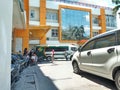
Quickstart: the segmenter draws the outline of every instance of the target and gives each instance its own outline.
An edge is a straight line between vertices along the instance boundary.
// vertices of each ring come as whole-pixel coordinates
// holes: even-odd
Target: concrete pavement
[[[55,86],[50,78],[44,75],[42,71],[41,71],[39,66],[30,66],[25,69],[23,71],[20,76],[20,78],[15,84],[12,90],[58,90],[56,86]],[[46,61],[45,63],[47,63]]]
[[[20,76],[21,76],[20,80],[16,83],[14,89],[12,90],[116,90],[116,88],[114,82],[111,81],[94,75],[89,74],[84,72],[79,75],[73,73],[71,62],[72,61],[55,61],[54,63],[48,62],[43,62],[39,64],[37,65],[39,66],[30,66],[23,71]]]
[[[39,90],[38,87],[37,74],[37,70],[40,70],[36,68],[38,67],[36,66],[30,66],[25,69],[23,71],[20,76],[20,77],[19,81],[16,82],[13,88],[13,90]]]

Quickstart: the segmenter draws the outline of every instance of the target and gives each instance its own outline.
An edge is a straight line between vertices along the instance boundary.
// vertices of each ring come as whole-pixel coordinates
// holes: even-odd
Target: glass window
[[[52,29],[52,35],[51,33],[52,37],[58,37],[58,29]]]
[[[98,39],[96,39],[96,42],[94,47],[95,49],[100,48],[109,47],[110,46],[114,46],[116,43],[115,34],[111,34],[106,36],[105,36]]]
[[[81,50],[82,51],[90,50],[93,49],[94,43],[93,39],[92,41],[89,42],[84,46],[83,47]]]
[[[46,18],[48,22],[57,22],[58,20],[58,16],[57,12],[53,11],[47,11]]]
[[[63,40],[78,40],[89,39],[90,37],[90,13],[86,11],[81,10],[77,10],[71,9],[62,8],[61,11],[61,30],[62,28],[61,33],[62,37],[60,38]]]
[[[97,24],[98,26],[98,18],[94,17],[93,17],[92,21],[93,19],[93,24]]]
[[[54,50],[55,51],[63,51],[68,50],[68,46],[49,46],[51,47],[46,47],[45,51],[52,51],[53,48]]]
[[[112,15],[106,15],[106,25],[110,27],[116,27],[116,17]]]
[[[30,13],[30,18],[35,18],[35,10],[31,10]]]

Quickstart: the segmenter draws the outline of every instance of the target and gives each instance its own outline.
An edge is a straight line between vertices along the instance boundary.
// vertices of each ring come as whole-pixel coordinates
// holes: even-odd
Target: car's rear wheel
[[[78,66],[77,62],[73,62],[73,72],[77,74],[81,73],[80,72],[80,70]]]
[[[115,83],[118,90],[120,90],[120,71],[117,71],[116,75],[115,76]]]

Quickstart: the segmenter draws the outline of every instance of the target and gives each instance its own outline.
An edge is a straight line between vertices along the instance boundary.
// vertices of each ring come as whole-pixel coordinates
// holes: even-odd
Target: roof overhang
[[[29,35],[30,39],[42,39],[46,33],[50,30],[51,26],[29,26]]]

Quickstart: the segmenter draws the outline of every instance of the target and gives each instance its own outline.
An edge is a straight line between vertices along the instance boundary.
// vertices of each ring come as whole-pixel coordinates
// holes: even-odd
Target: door
[[[117,58],[116,47],[116,40],[115,33],[111,33],[111,34],[103,36],[95,40],[94,50],[91,52],[92,58],[92,63],[91,67],[93,71],[103,73],[107,73],[105,74],[109,73],[110,68],[112,67],[115,62],[117,62]]]
[[[80,61],[80,65],[81,63],[80,68],[83,69],[91,69],[92,59],[91,51],[92,51],[94,43],[94,41],[90,41],[84,45],[81,49],[80,56],[80,60],[79,58]]]

